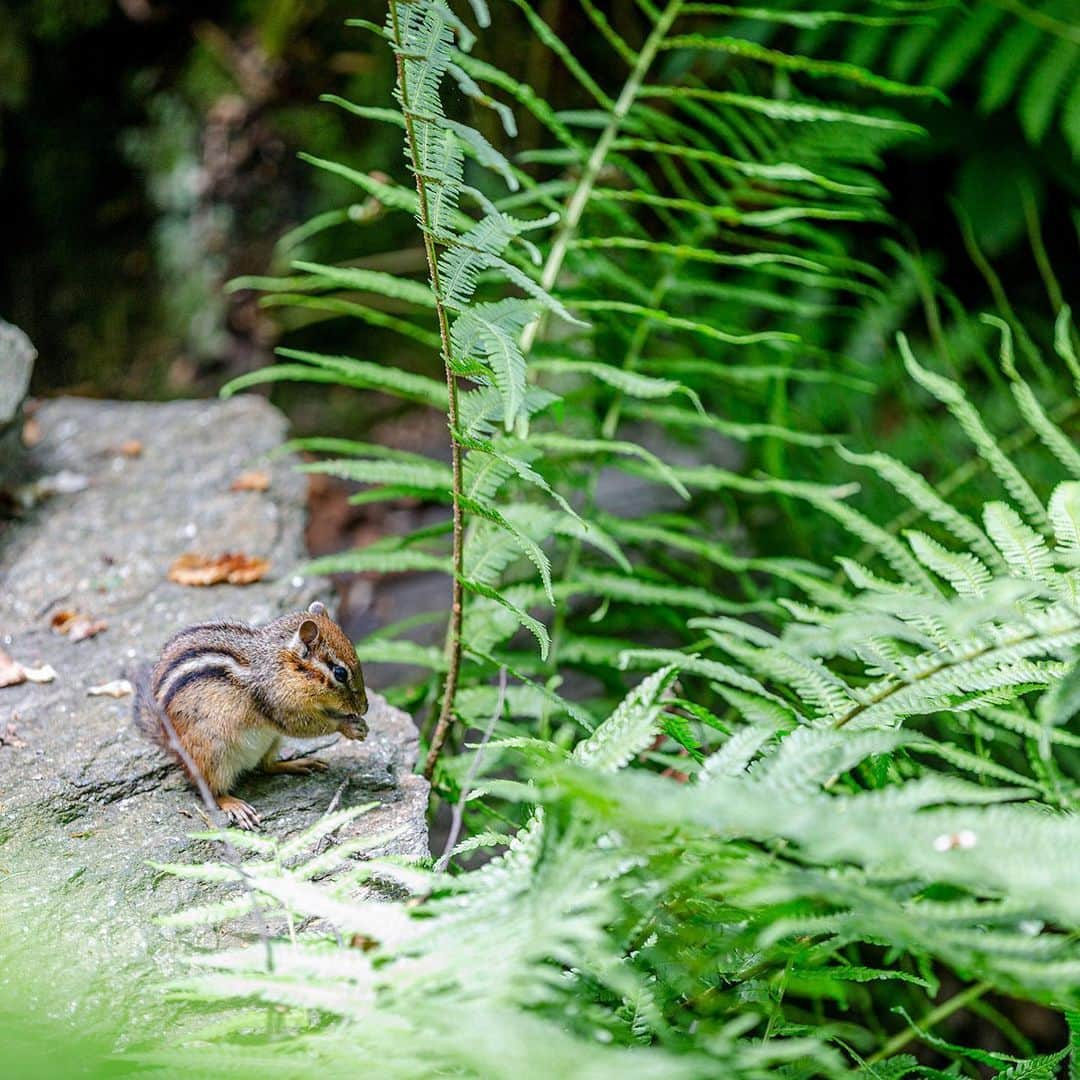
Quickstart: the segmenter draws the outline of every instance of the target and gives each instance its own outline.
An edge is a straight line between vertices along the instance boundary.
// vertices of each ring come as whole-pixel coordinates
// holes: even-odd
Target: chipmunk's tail
[[[163,709],[153,692],[151,683],[152,667],[147,665],[138,672],[135,681],[133,709],[133,721],[136,728],[143,736],[166,751],[170,751],[170,742],[163,718]]]

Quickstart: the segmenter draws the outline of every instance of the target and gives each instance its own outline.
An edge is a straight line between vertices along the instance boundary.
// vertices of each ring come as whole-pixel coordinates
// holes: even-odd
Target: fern
[[[367,485],[354,500],[412,495],[450,507],[449,522],[317,562],[312,569],[443,572],[452,590],[446,649],[407,640],[408,626],[385,628],[357,645],[361,658],[411,663],[422,671],[401,700],[430,707],[428,772],[473,833],[433,869],[362,856],[347,843],[312,856],[270,841],[249,851],[247,880],[279,918],[273,973],[248,949],[209,955],[187,992],[225,1007],[215,1029],[155,1058],[244,1072],[288,1071],[311,1054],[343,1073],[376,1059],[388,1074],[553,1075],[905,1076],[917,1068],[903,1050],[921,1040],[961,1067],[975,1062],[1015,1076],[1054,1070],[1066,1053],[998,1055],[942,1042],[939,1024],[993,991],[1059,1009],[1079,1007],[1076,712],[1080,498],[1067,410],[1046,403],[1054,378],[1029,385],[1001,323],[1000,367],[983,369],[1014,409],[988,415],[981,390],[901,335],[896,369],[966,459],[946,480],[808,418],[824,394],[837,412],[875,383],[868,369],[833,349],[843,320],[884,300],[892,284],[879,265],[848,253],[851,223],[887,230],[875,168],[881,149],[918,131],[892,113],[898,102],[936,99],[1012,14],[980,15],[985,34],[928,67],[918,57],[967,10],[917,4],[749,7],[672,1],[615,19],[589,1],[581,12],[626,72],[617,86],[603,85],[526,0],[503,5],[576,94],[576,108],[557,110],[517,76],[471,54],[474,30],[442,0],[391,0],[387,25],[361,24],[393,53],[399,107],[333,104],[404,133],[408,184],[316,161],[420,227],[427,283],[298,258],[270,302],[292,296],[364,323],[384,303],[410,347],[437,348],[442,380],[358,359],[283,349],[283,362],[233,385],[299,378],[385,392],[447,416],[451,464],[346,441],[306,443],[321,459],[304,467]],[[213,883],[221,895],[177,915],[184,927],[235,918],[235,870],[166,868]],[[895,56],[830,59],[820,47],[843,24],[898,47]],[[281,1009],[286,1028],[275,1046],[248,1056],[255,1001]],[[455,88],[492,115],[483,135],[446,112]],[[439,755],[472,728],[492,731],[482,757]],[[541,144],[506,154],[515,112],[528,114]],[[410,891],[410,900],[376,905],[361,890],[382,879]],[[798,517],[815,545],[794,555],[783,526]],[[1065,314],[1055,344],[1069,374],[1078,375]],[[782,556],[753,550],[744,521],[757,541],[775,531]],[[489,13],[477,0],[471,21],[484,30]]]
[[[1038,0],[1034,4],[981,0],[967,6],[944,4],[928,11],[916,24],[890,32],[875,27],[855,34],[850,48],[865,60],[869,53],[880,54],[888,72],[897,79],[919,78],[942,91],[950,92],[970,71],[978,84],[977,108],[989,114],[1011,105],[1029,142],[1039,144],[1056,125],[1074,153],[1080,150],[1080,33],[1077,29],[1074,7],[1066,0]]]

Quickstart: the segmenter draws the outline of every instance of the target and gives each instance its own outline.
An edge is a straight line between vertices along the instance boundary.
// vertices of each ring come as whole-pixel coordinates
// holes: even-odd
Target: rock
[[[161,1004],[160,976],[173,974],[194,939],[156,926],[154,920],[205,899],[207,887],[161,874],[149,863],[192,862],[215,851],[187,834],[205,828],[195,797],[177,771],[132,730],[130,697],[87,696],[89,687],[132,676],[177,628],[220,617],[260,623],[330,593],[324,581],[297,577],[295,567],[303,562],[304,480],[287,457],[264,458],[283,441],[284,418],[260,398],[242,397],[227,402],[119,403],[67,399],[45,402],[37,412],[43,439],[28,454],[36,474],[83,474],[86,488],[48,498],[0,538],[0,647],[25,665],[50,664],[56,680],[0,688],[0,890],[6,900],[0,922],[52,940],[58,958],[84,972],[72,1018],[99,1006],[136,1008],[142,997]],[[285,837],[317,821],[340,791],[339,805],[377,804],[341,832],[378,838],[377,853],[426,855],[427,783],[413,774],[418,734],[410,718],[373,692],[367,742],[335,741],[319,750],[331,771],[311,777],[248,777],[236,790],[262,813],[265,833]],[[189,550],[212,554],[234,550],[271,559],[268,578],[248,586],[183,587],[165,579],[172,559]],[[107,622],[107,629],[78,642],[51,630],[49,617],[60,609],[75,609]],[[229,491],[233,478],[256,465],[272,474],[268,492]],[[8,964],[0,968],[0,999],[4,989],[27,974]]]
[[[0,428],[14,420],[20,405],[28,390],[36,352],[28,336],[19,328],[0,318]]]
[[[11,481],[16,475],[15,467],[20,457],[21,405],[28,390],[36,352],[27,335],[17,327],[0,319],[0,482]]]

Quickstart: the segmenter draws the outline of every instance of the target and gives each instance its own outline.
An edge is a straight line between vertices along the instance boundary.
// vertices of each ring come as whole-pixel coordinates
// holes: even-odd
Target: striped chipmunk
[[[240,774],[257,767],[267,773],[305,774],[326,769],[326,763],[312,756],[278,760],[281,736],[309,738],[338,732],[347,739],[362,740],[369,731],[363,718],[368,706],[363,676],[353,646],[343,630],[327,614],[324,604],[315,601],[306,611],[289,613],[263,626],[221,622],[196,625],[183,630],[168,640],[156,665],[137,682],[134,704],[135,726],[179,762],[194,785],[204,781],[226,818],[244,828],[255,829],[261,820],[252,806],[229,793]]]

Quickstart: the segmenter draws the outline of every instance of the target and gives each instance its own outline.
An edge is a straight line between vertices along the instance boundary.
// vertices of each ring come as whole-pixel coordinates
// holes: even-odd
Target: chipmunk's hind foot
[[[250,804],[234,796],[224,795],[217,798],[219,808],[231,824],[234,824],[243,829],[257,831],[261,823],[260,815]]]

